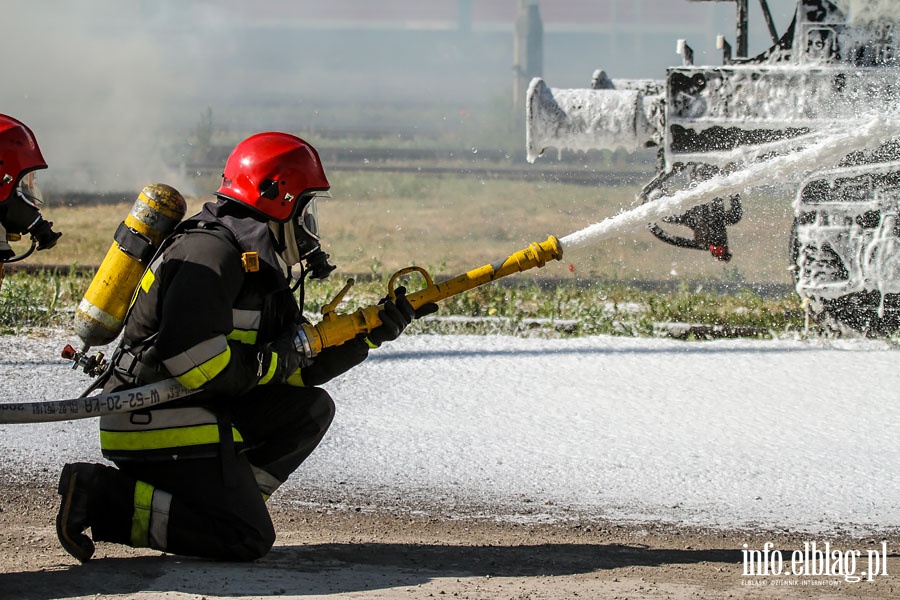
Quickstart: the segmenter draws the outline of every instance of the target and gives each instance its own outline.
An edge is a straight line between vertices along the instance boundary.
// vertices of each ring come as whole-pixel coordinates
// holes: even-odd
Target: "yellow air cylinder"
[[[114,340],[120,332],[134,292],[149,261],[162,242],[174,229],[186,213],[186,202],[178,191],[166,184],[150,184],[142,190],[124,222],[119,225],[112,244],[76,311],[75,320],[75,331],[86,347],[104,345]]]

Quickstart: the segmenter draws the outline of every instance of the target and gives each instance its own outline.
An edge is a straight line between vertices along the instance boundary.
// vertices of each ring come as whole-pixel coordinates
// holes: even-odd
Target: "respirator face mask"
[[[0,221],[6,233],[20,235],[27,233],[31,235],[37,245],[38,250],[53,248],[61,234],[52,230],[52,223],[44,220],[40,212],[40,206],[43,202],[42,195],[37,185],[35,173],[31,172],[24,175],[18,182],[14,191],[6,201],[0,205]],[[0,242],[4,245],[7,240],[5,234]]]
[[[307,272],[312,279],[326,279],[336,267],[328,263],[329,256],[321,249],[318,223],[316,195],[312,195],[306,202],[294,218],[285,223],[270,223],[281,248],[282,259],[290,266],[301,264],[303,271]],[[326,194],[319,193],[318,195],[327,197]]]

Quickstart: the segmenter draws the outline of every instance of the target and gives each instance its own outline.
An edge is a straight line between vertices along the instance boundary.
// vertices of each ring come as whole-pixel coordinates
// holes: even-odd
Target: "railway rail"
[[[483,151],[448,149],[367,148],[324,147],[320,151],[320,155],[329,172],[367,172],[400,173],[443,177],[447,176],[485,180],[497,180],[547,182],[589,186],[628,186],[637,188],[653,169],[653,160],[649,155],[630,159],[626,165],[597,167],[603,162],[595,156],[572,154],[557,162],[547,163],[540,168],[525,163],[524,155],[511,155],[501,150]],[[133,190],[94,191],[46,189],[45,194],[50,201],[65,206],[84,206],[133,202]],[[227,149],[214,148],[203,161],[188,162],[178,166],[186,172],[199,176],[219,176],[227,154]]]

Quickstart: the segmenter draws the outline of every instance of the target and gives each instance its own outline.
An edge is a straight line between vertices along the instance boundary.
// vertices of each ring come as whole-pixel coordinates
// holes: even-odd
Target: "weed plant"
[[[3,280],[0,290],[0,333],[4,334],[17,333],[30,328],[47,328],[70,327],[76,307],[93,277],[92,273],[71,269],[54,269],[31,274],[23,272],[8,273]]]

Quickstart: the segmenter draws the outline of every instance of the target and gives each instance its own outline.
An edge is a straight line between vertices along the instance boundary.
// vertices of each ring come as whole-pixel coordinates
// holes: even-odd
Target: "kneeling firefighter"
[[[5,115],[0,115],[0,281],[2,281],[3,265],[8,262],[15,262],[29,256],[35,249],[44,250],[55,246],[61,234],[52,230],[52,223],[45,220],[39,211],[43,200],[36,181],[36,171],[48,167],[32,130],[19,120]],[[17,240],[26,233],[31,236],[32,242],[30,250],[18,256],[8,242]]]
[[[101,451],[116,467],[87,463],[67,464],[62,471],[58,489],[62,497],[56,528],[62,547],[82,562],[92,558],[95,540],[151,548],[175,554],[229,560],[252,560],[267,554],[276,536],[264,502],[316,448],[333,419],[334,402],[319,386],[365,360],[370,349],[399,336],[412,319],[437,309],[434,304],[421,307],[417,314],[399,287],[394,301],[384,300],[379,315],[383,324],[367,333],[308,359],[295,342],[300,324],[306,322],[293,293],[308,277],[322,279],[334,269],[319,242],[316,199],[330,189],[316,149],[301,139],[285,133],[270,132],[253,135],[237,145],[227,160],[217,198],[177,227],[156,253],[140,281],[124,325],[122,339],[107,370],[95,384],[110,393],[173,377],[198,394],[156,408],[100,418]]]

